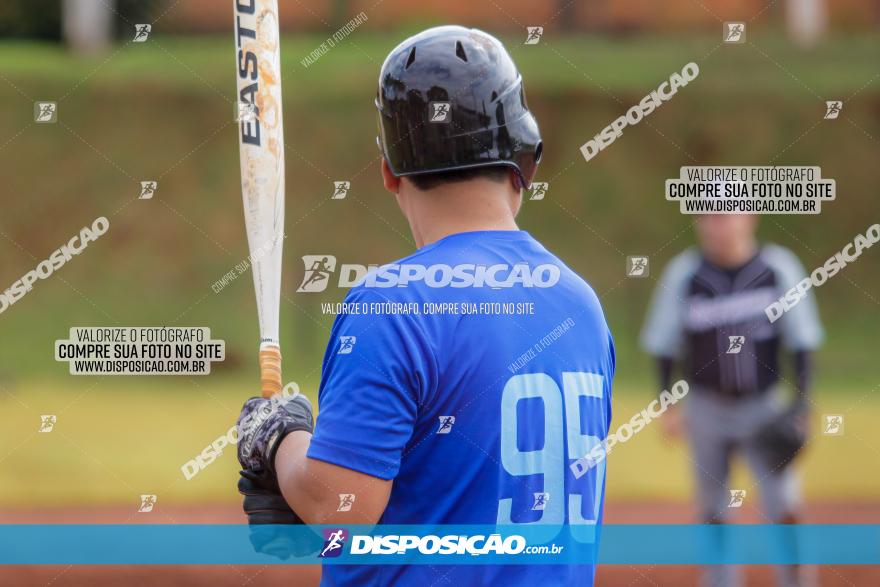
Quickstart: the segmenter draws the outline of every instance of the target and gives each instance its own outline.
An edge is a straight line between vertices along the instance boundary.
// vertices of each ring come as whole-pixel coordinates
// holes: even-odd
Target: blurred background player
[[[577,479],[568,466],[607,436],[611,415],[611,384],[615,363],[613,340],[593,288],[515,223],[523,193],[534,177],[542,145],[537,123],[528,109],[519,72],[501,42],[480,30],[444,25],[409,38],[391,52],[381,69],[377,99],[383,181],[409,223],[418,251],[390,266],[427,267],[429,275],[397,287],[354,286],[345,301],[353,305],[388,304],[406,307],[445,302],[475,309],[456,313],[341,314],[335,321],[325,355],[318,398],[320,413],[313,430],[309,401],[302,395],[269,414],[257,428],[240,430],[239,458],[243,468],[240,486],[251,523],[368,524],[527,524],[549,543],[563,531],[587,543],[602,519],[605,477],[604,462]],[[589,564],[432,566],[420,565],[325,565],[321,584],[340,585],[592,585],[595,568]],[[485,283],[438,285],[436,267],[489,268]],[[534,304],[535,314],[515,315],[477,310],[495,304]],[[499,285],[515,273],[514,267],[549,277],[541,285],[530,278]],[[242,418],[266,408],[268,400],[256,397],[246,402]]]
[[[800,503],[798,480],[790,462],[805,439],[811,375],[810,353],[820,345],[823,335],[814,299],[811,294],[772,324],[764,313],[765,308],[805,277],[804,269],[792,252],[774,244],[759,244],[755,236],[758,220],[755,215],[704,215],[695,219],[699,248],[686,250],[670,261],[656,287],[641,337],[643,348],[657,359],[661,389],[669,389],[674,368],[678,367],[692,388],[683,408],[672,408],[663,421],[667,436],[677,436],[683,425],[690,440],[701,523],[726,524],[734,496],[728,485],[732,456],[743,455],[759,489],[761,523],[773,524],[796,523]],[[740,569],[730,566],[710,566],[704,573],[704,586],[733,587],[741,584]],[[808,570],[790,566],[777,569],[777,582],[782,587],[809,585]],[[791,379],[781,376],[783,350],[793,355],[794,375]],[[784,398],[780,381],[790,381],[795,392],[791,401]],[[779,445],[790,443],[785,432],[795,438],[787,456]]]

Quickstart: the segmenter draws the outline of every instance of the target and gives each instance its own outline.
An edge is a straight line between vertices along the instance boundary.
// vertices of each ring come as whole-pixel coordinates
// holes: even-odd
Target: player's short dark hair
[[[509,177],[509,167],[504,165],[495,165],[492,166],[468,168],[406,176],[419,190],[425,191],[445,184],[465,181],[479,178],[483,178],[498,182],[503,182]]]

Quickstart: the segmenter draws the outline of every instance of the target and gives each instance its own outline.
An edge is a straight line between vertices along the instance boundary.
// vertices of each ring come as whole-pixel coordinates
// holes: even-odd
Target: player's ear
[[[391,193],[397,195],[399,192],[401,180],[393,174],[385,158],[382,158],[381,169],[383,182],[385,189]]]
[[[512,185],[514,191],[519,192],[522,188],[522,182],[519,175],[515,169],[511,168],[508,171],[508,178]]]
[[[511,168],[509,171],[508,179],[513,189],[510,199],[511,210],[515,218],[518,214],[522,204],[522,189],[526,186],[523,186],[521,177],[517,171]]]

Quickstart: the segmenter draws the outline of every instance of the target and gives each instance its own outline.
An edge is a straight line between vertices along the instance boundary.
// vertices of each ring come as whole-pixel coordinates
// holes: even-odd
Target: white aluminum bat
[[[260,334],[260,361],[262,393],[266,398],[277,393],[282,389],[279,326],[282,251],[284,236],[284,212],[285,178],[280,55],[280,36],[277,0],[233,0],[235,21],[237,100],[236,110],[240,151],[241,179],[246,228],[256,295]]]

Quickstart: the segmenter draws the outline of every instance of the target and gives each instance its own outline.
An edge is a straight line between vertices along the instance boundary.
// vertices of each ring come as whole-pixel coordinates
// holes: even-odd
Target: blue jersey
[[[319,416],[307,456],[394,482],[381,524],[532,524],[597,526],[602,521],[605,462],[578,476],[569,467],[608,435],[611,412],[611,384],[615,362],[613,342],[599,302],[589,285],[524,231],[481,231],[451,235],[371,274],[346,297],[346,312],[336,318],[324,361],[319,396]],[[394,586],[465,585],[593,585],[594,567],[586,565],[472,565],[452,566],[324,565],[322,585]]]

